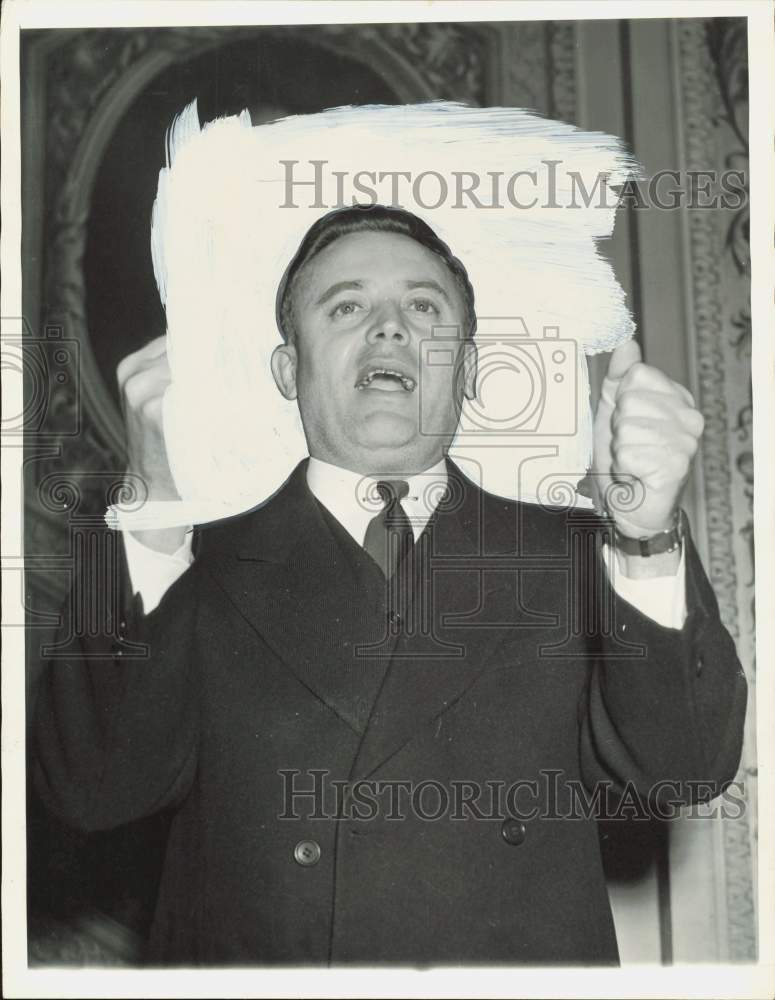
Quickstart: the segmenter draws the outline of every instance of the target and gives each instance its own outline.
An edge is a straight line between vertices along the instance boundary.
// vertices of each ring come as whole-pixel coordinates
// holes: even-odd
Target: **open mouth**
[[[416,381],[411,377],[395,369],[383,368],[374,368],[368,370],[354,387],[359,390],[376,390],[388,392],[413,392],[416,387]]]

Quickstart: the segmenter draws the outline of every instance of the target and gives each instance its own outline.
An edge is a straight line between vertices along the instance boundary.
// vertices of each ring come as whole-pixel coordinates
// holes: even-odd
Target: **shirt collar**
[[[363,545],[368,525],[372,518],[382,510],[383,504],[375,488],[379,477],[366,476],[311,457],[307,467],[307,483],[314,496],[342,525],[359,545]],[[381,477],[386,478],[402,478],[408,483],[409,493],[402,501],[402,506],[411,521],[415,540],[419,538],[444,494],[448,477],[446,463],[444,459],[422,473],[411,476]]]

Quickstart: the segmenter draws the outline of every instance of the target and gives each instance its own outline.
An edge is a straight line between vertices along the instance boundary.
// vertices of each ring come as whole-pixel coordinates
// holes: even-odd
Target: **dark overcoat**
[[[615,595],[600,564],[601,525],[593,515],[508,502],[483,493],[450,465],[450,488],[412,553],[411,567],[390,587],[369,557],[310,494],[303,462],[277,494],[257,511],[200,531],[196,560],[147,617],[126,597],[120,637],[107,652],[96,637],[70,638],[74,655],[53,660],[43,683],[37,713],[36,785],[50,809],[80,830],[108,829],[168,808],[174,811],[150,944],[155,961],[180,964],[407,963],[611,963],[618,955],[597,838],[596,813],[707,798],[734,777],[740,751],[747,688],[731,639],[720,623],[717,604],[690,540],[686,544],[688,620],[681,631],[663,628]]]

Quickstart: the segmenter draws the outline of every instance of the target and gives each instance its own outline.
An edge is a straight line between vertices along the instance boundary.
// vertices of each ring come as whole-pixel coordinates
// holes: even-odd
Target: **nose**
[[[367,338],[370,343],[378,343],[382,341],[403,344],[408,342],[409,337],[401,311],[391,302],[386,302],[379,310],[368,330]]]

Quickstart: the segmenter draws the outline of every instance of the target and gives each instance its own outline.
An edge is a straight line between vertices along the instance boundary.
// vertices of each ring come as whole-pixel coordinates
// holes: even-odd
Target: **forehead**
[[[361,232],[340,237],[322,251],[305,266],[300,275],[299,289],[303,301],[318,294],[334,283],[350,280],[382,285],[431,279],[442,285],[449,293],[453,301],[460,301],[457,284],[450,270],[439,256],[412,238],[397,233]]]

